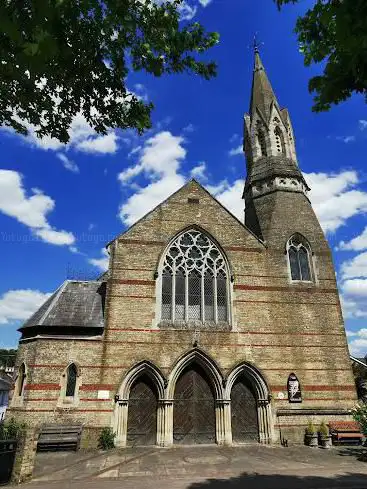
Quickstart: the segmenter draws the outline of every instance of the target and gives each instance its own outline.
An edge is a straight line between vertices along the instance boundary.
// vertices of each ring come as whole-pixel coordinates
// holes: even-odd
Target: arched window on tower
[[[279,126],[276,126],[274,130],[275,139],[277,152],[285,154],[286,153],[285,149],[285,145],[284,138],[283,134]]]
[[[267,151],[265,135],[262,129],[258,128],[257,133],[258,144],[259,146],[260,152],[260,156],[267,156]]]
[[[16,396],[20,397],[23,396],[26,378],[26,368],[24,363],[22,363],[18,371],[18,376],[16,381],[15,392]]]
[[[302,237],[295,235],[288,240],[287,247],[287,252],[291,276],[293,281],[312,281],[311,264],[311,252],[310,247],[307,241]]]
[[[220,250],[208,236],[198,230],[192,229],[185,232],[176,238],[167,251],[164,259],[162,275],[162,296],[161,319],[173,322],[178,321],[196,321],[229,322],[229,316],[228,297],[229,291],[228,280],[229,276],[225,259]]]
[[[73,363],[67,367],[66,374],[66,385],[65,396],[68,397],[74,397],[76,392],[76,386],[78,373],[76,365]]]

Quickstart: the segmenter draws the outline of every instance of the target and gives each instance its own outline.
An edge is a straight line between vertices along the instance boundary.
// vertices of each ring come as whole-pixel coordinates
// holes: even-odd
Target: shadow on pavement
[[[334,489],[338,488],[353,489],[367,489],[367,478],[366,474],[349,474],[332,477],[306,476],[302,477],[286,475],[265,475],[253,473],[243,473],[241,476],[227,479],[208,479],[207,481],[194,483],[188,486],[188,489]]]
[[[337,451],[338,455],[343,457],[348,456],[354,457],[357,460],[363,462],[367,462],[367,449],[363,447],[344,447],[341,449]],[[366,489],[367,487],[367,482],[366,484]]]

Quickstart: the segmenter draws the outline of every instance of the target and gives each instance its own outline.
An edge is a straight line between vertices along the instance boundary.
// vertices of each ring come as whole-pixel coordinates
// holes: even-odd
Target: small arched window
[[[277,152],[280,153],[284,153],[285,155],[285,146],[283,134],[279,126],[276,126],[274,130],[275,139]]]
[[[228,272],[225,260],[221,252],[208,236],[193,228],[177,237],[168,250],[164,259],[162,275],[162,298],[161,319],[172,321],[199,321],[228,322]]]
[[[18,376],[16,384],[16,395],[18,396],[22,396],[24,392],[25,383],[26,377],[26,368],[24,363],[22,363],[18,371]]]
[[[291,275],[292,280],[297,281],[312,281],[311,266],[311,253],[309,244],[302,238],[297,236],[293,236],[287,243],[287,251],[289,264]]]
[[[257,133],[258,142],[261,156],[267,156],[267,152],[265,136],[263,130],[258,128]]]
[[[65,396],[68,397],[74,397],[76,392],[76,385],[78,373],[76,365],[73,363],[67,367],[66,376],[66,385]]]

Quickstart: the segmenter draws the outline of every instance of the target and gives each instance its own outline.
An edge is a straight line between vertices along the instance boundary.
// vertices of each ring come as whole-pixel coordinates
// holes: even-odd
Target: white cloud
[[[336,139],[337,140],[341,141],[347,144],[355,141],[356,139],[356,137],[354,136],[337,136]]]
[[[23,185],[21,173],[9,170],[0,170],[0,211],[9,216],[15,218],[21,223],[27,226],[39,237],[44,241],[51,244],[64,245],[71,245],[75,240],[74,236],[70,233],[53,229],[47,220],[47,215],[55,208],[55,201],[50,197],[44,194],[38,189],[32,189],[33,195],[27,196]]]
[[[149,184],[142,188],[138,187],[137,191],[126,200],[120,207],[120,217],[122,221],[128,225],[131,225],[164,200],[171,194],[180,188],[185,182],[184,176],[179,173],[181,162],[186,157],[186,151],[183,145],[184,139],[180,136],[175,136],[168,131],[162,131],[147,140],[140,152],[138,163],[134,166],[128,168],[119,174],[118,178],[121,183],[125,185],[142,172],[150,180]]]
[[[244,186],[244,179],[239,179],[234,182],[230,184],[226,181],[221,184],[216,188],[212,188],[214,196],[233,214],[242,222],[244,222],[244,202],[242,199],[243,190]]]
[[[181,16],[181,20],[190,20],[195,16],[197,12],[197,8],[196,6],[192,6],[187,3],[184,0],[183,2],[178,8],[179,11]]]
[[[82,114],[78,113],[72,120],[70,127],[68,131],[69,136],[69,140],[67,144],[62,143],[58,140],[47,136],[39,138],[36,133],[37,127],[23,120],[19,121],[26,126],[28,132],[28,136],[19,136],[25,141],[32,145],[44,150],[60,151],[62,149],[66,150],[72,148],[79,151],[98,154],[105,153],[115,153],[118,148],[117,141],[118,139],[115,131],[111,131],[105,135],[98,135],[90,125]],[[0,129],[4,130],[8,132],[15,133],[12,129],[1,127]]]
[[[190,175],[194,178],[200,180],[205,180],[207,179],[206,170],[206,164],[205,162],[201,162],[195,167],[191,169]]]
[[[59,245],[72,245],[75,241],[75,237],[71,232],[63,231],[64,230],[59,231],[49,228],[43,228],[34,230],[34,234],[39,237],[44,241],[50,244]]]
[[[229,155],[231,156],[235,156],[243,154],[243,147],[241,143],[240,145],[234,148],[233,148],[229,151]]]
[[[88,262],[99,269],[103,272],[107,270],[109,265],[109,255],[106,249],[107,248],[102,248],[101,251],[101,257],[96,259],[97,258],[88,259]]]
[[[360,121],[359,119],[359,126],[361,131],[363,131],[367,129],[367,120],[365,120],[361,119]]]
[[[309,196],[315,211],[325,232],[334,232],[340,227],[345,224],[348,219],[360,213],[367,211],[367,193],[356,189],[355,188],[359,181],[356,171],[343,171],[338,174],[315,173],[303,174],[306,180],[311,189]]]
[[[353,295],[354,297],[358,296],[367,298],[367,279],[347,279],[343,284],[343,292],[347,295]]]
[[[96,137],[91,137],[87,139],[80,141],[76,146],[77,149],[88,153],[103,154],[114,153],[118,150],[117,140],[117,136],[113,131],[105,135]]]
[[[182,186],[184,185],[185,179],[182,175],[176,174],[165,175],[159,180],[151,183],[147,186],[141,189],[130,197],[125,204],[120,207],[120,219],[129,226],[141,218]]]
[[[196,130],[195,126],[191,123],[189,124],[185,127],[183,128],[183,132],[185,132],[190,133],[195,131]]]
[[[347,242],[343,241],[342,240],[339,244],[338,249],[346,250],[361,251],[367,249],[367,227],[365,227],[364,231],[358,236]]]
[[[367,353],[367,328],[362,328],[355,332],[348,331],[348,335],[349,343],[349,348],[350,352],[353,356],[360,357],[365,357]]]
[[[51,294],[41,292],[37,290],[25,289],[27,290],[10,290],[2,295],[0,298],[0,324],[8,324],[17,320],[26,320],[40,307]]]
[[[139,99],[145,101],[143,102],[148,102],[148,95],[146,87],[142,84],[140,83],[138,83],[134,85],[134,95]]]
[[[199,0],[199,3],[202,5],[200,6],[206,7],[213,1],[211,0]]]
[[[74,173],[79,173],[79,167],[71,160],[65,155],[61,153],[57,153],[56,155],[60,160],[65,168],[66,169]]]
[[[343,279],[354,278],[362,278],[367,277],[367,251],[358,255],[352,259],[344,262],[341,267],[341,274]]]

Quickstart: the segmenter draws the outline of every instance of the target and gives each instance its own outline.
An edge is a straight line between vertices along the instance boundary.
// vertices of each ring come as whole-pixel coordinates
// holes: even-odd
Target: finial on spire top
[[[254,52],[255,54],[259,54],[259,50],[260,46],[261,45],[265,43],[259,42],[258,36],[258,32],[255,32],[253,42],[253,46]]]

